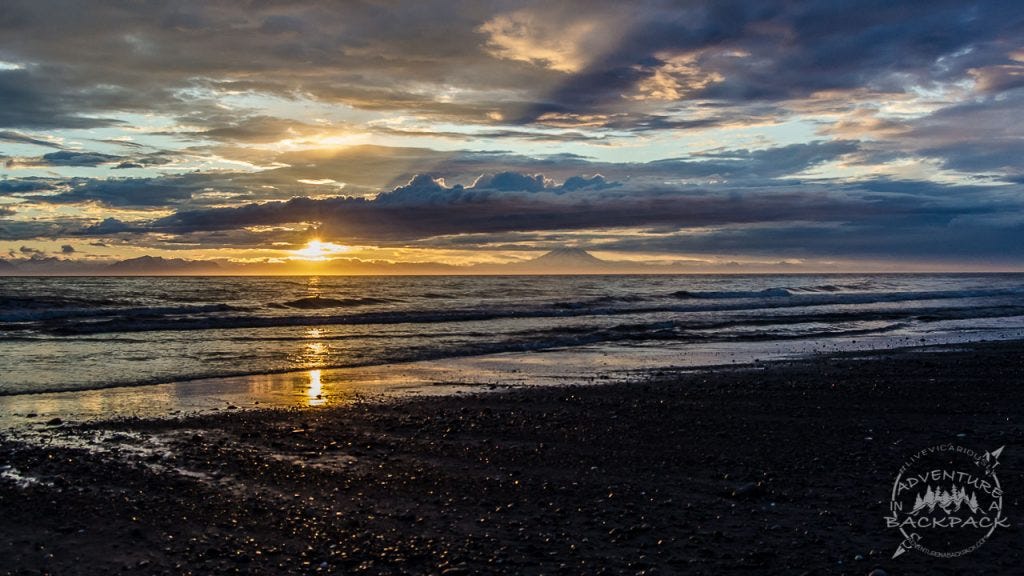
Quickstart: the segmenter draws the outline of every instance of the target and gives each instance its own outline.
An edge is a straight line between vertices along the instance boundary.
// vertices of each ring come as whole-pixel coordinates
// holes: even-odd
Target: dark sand
[[[315,409],[232,412],[181,420],[112,422],[86,425],[53,425],[31,445],[7,437],[0,442],[0,466],[39,482],[0,481],[0,572],[15,574],[197,573],[652,574],[867,574],[879,565],[890,574],[1024,574],[1020,501],[1024,493],[1024,342],[854,355],[693,374],[656,373],[648,383],[529,389]],[[893,479],[902,462],[918,450],[947,441],[986,451],[1006,444],[999,469],[1010,524],[978,550],[960,559],[935,559],[914,551],[890,560],[901,537],[884,524]]]

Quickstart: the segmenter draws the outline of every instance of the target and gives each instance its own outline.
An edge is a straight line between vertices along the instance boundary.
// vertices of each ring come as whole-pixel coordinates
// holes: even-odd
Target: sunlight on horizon
[[[324,261],[328,260],[330,256],[347,252],[351,249],[347,246],[341,245],[329,242],[324,242],[318,239],[313,239],[308,242],[306,246],[301,249],[293,251],[291,259],[311,261]]]

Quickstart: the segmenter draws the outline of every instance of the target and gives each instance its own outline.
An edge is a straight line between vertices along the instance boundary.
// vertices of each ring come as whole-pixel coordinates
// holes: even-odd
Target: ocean
[[[688,347],[729,342],[771,343],[775,345],[874,342],[878,346],[1020,337],[1024,328],[1024,274],[837,274],[829,275],[328,277],[0,277],[0,395],[135,386],[206,378],[373,365],[498,353],[614,347],[618,355],[667,348],[684,354]]]

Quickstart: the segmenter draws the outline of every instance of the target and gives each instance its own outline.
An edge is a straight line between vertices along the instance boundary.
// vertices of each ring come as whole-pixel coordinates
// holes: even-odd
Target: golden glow
[[[309,328],[306,332],[306,337],[314,340],[306,343],[304,355],[307,359],[315,363],[322,363],[326,358],[330,352],[330,348],[326,343],[318,340],[324,336],[324,332],[319,328]]]
[[[309,385],[307,391],[308,400],[307,404],[310,406],[317,406],[325,403],[322,393],[321,373],[320,369],[309,370]]]
[[[308,328],[306,332],[307,337],[315,340],[306,344],[306,356],[316,363],[322,363],[326,358],[329,353],[329,348],[325,343],[318,340],[323,337],[324,333],[320,328]],[[307,390],[307,404],[310,406],[317,406],[326,403],[322,392],[321,369],[313,369],[309,371],[309,382]]]
[[[315,359],[319,359],[327,355],[329,351],[329,349],[327,345],[321,342],[315,342],[307,344],[307,354],[311,357]]]
[[[619,37],[613,30],[623,29],[622,25],[610,29],[598,19],[578,13],[567,19],[554,18],[550,15],[524,9],[495,16],[480,26],[476,31],[488,37],[484,48],[495,58],[519,61],[565,73],[572,73],[583,69],[591,62],[618,45]]]
[[[292,259],[297,259],[311,261],[326,261],[331,256],[349,251],[349,247],[328,242],[324,242],[318,239],[314,239],[309,241],[305,247],[301,249],[293,251]]]
[[[365,132],[342,133],[317,133],[301,135],[272,142],[256,144],[250,147],[257,149],[292,152],[301,151],[345,148],[368,144],[372,141],[372,134]]]

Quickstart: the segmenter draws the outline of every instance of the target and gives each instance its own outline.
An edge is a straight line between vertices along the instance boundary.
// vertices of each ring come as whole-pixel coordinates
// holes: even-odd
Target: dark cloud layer
[[[1013,260],[1024,256],[1023,248],[1007,244],[1024,227],[1024,203],[1019,200],[1004,202],[986,200],[987,187],[940,187],[929,183],[881,181],[871,185],[842,186],[832,191],[799,189],[753,189],[725,194],[702,188],[635,188],[597,178],[580,179],[586,187],[551,183],[540,189],[537,176],[499,175],[470,187],[450,186],[426,176],[418,176],[408,184],[371,200],[339,197],[317,200],[303,198],[231,208],[183,211],[148,224],[149,230],[186,236],[199,232],[300,223],[316,226],[324,237],[343,242],[417,243],[422,246],[452,246],[444,237],[489,234],[488,242],[514,242],[522,231],[585,230],[648,227],[670,232],[658,238],[619,239],[606,247],[628,251],[715,251],[840,257],[891,256],[979,256],[1000,249],[1000,259]],[[1010,213],[1017,216],[996,225],[991,217]],[[500,183],[516,180],[519,185],[493,186],[495,179]],[[687,233],[688,227],[713,229]],[[972,238],[967,244],[957,239]],[[481,242],[476,236],[469,243]]]
[[[5,130],[0,132],[0,141],[18,144],[28,144],[53,148],[60,147],[60,146],[50,141],[34,137],[30,135],[15,131]]]
[[[577,114],[606,109],[621,102],[621,95],[656,74],[670,54],[690,54],[703,76],[719,78],[688,91],[687,96],[732,102],[777,101],[807,96],[818,91],[867,89],[898,94],[913,87],[966,79],[972,71],[987,66],[1012,65],[1007,52],[1020,46],[1011,43],[1024,32],[1024,6],[1017,2],[968,2],[945,0],[925,3],[821,0],[797,3],[767,0],[728,1],[686,4],[669,9],[659,3],[648,3],[636,11],[637,24],[611,53],[595,61],[543,101],[535,104],[519,119],[527,123],[552,112]],[[991,85],[990,89],[1009,89],[1017,84],[1007,81]]]
[[[382,204],[424,203],[429,197],[446,204],[454,198],[483,200],[497,192],[526,191],[559,194],[569,191],[596,191],[620,185],[605,178],[651,183],[655,182],[727,178],[735,185],[763,185],[763,179],[783,177],[858,150],[856,142],[836,141],[792,145],[774,149],[718,151],[690,160],[675,159],[643,163],[600,163],[573,156],[534,158],[501,153],[440,153],[425,149],[384,149],[372,147],[350,150],[338,155],[288,156],[282,158],[299,166],[256,172],[197,172],[146,178],[27,178],[0,181],[0,193],[42,192],[38,194],[19,194],[24,198],[45,204],[97,204],[108,207],[135,208],[173,207],[227,202],[251,202],[279,197],[282,191],[293,197],[320,188],[298,180],[328,179],[355,184],[351,187],[375,196],[383,187],[406,181],[378,198]],[[116,161],[122,157],[78,152],[58,152],[42,157],[82,165]],[[412,178],[423,170],[467,181],[467,185],[444,186],[425,176]],[[552,179],[564,180],[564,184],[553,186],[540,175],[523,173],[532,169],[542,170]],[[580,176],[580,172],[595,174],[590,177]],[[327,188],[335,196],[337,189]]]
[[[608,230],[614,239],[603,241],[606,249],[633,251],[770,253],[800,257],[880,257],[885,256],[973,257],[991,253],[1010,260],[1024,256],[1008,243],[1024,224],[1024,198],[999,186],[973,186],[878,178],[851,183],[802,181],[791,175],[861,151],[856,141],[821,141],[762,150],[716,150],[691,158],[636,164],[596,163],[573,157],[534,159],[498,154],[464,154],[438,159],[431,151],[404,150],[399,154],[407,159],[419,156],[461,172],[412,175],[407,182],[369,198],[332,194],[325,197],[298,196],[282,201],[267,201],[258,190],[288,187],[295,175],[291,167],[259,173],[197,173],[151,178],[85,179],[31,179],[0,181],[1,190],[27,201],[50,204],[97,204],[114,208],[176,209],[170,216],[130,221],[111,216],[101,221],[72,220],[50,223],[0,223],[0,234],[7,238],[132,237],[152,245],[206,247],[258,247],[272,241],[301,242],[302,230],[315,229],[322,238],[343,243],[430,247],[468,247],[479,244],[517,246],[525,233],[577,232],[600,237],[595,231]],[[561,170],[557,175],[485,170],[497,166],[551,166]],[[647,234],[621,237],[614,230],[645,229]],[[460,175],[468,184],[447,183],[439,176]],[[320,160],[320,169],[331,175],[329,163]],[[346,154],[341,164],[348,166],[354,157]],[[222,207],[226,198],[237,205]]]
[[[662,128],[659,122],[688,122],[623,108],[623,97],[659,73],[680,81],[681,97],[739,103],[786,100],[825,90],[869,89],[894,93],[980,75],[988,91],[1015,89],[1021,82],[1009,54],[1023,31],[1024,9],[1019,2],[938,0],[932,2],[732,0],[674,3],[653,0],[631,4],[628,11],[613,2],[560,3],[557,8],[514,2],[426,2],[395,9],[374,3],[331,3],[314,0],[244,4],[229,2],[183,2],[126,6],[75,2],[11,0],[0,17],[0,53],[25,67],[0,71],[0,125],[31,128],[99,126],[115,121],[106,116],[111,110],[188,110],[180,90],[217,87],[291,96],[301,94],[369,109],[406,110],[485,123],[488,110],[525,122],[534,122],[547,113],[576,115],[619,112],[619,126]],[[534,22],[548,17],[553,23],[547,37],[523,38],[524,44],[554,42],[582,18],[603,24],[610,45],[570,73],[527,64],[513,56],[495,59],[485,23],[524,10],[536,11]],[[483,97],[452,102],[424,96],[421,86],[461,86],[494,91],[536,88],[515,98]],[[263,116],[244,125],[210,127],[211,137],[251,138],[273,127],[278,119]],[[682,54],[690,59],[685,71],[665,65]]]
[[[115,120],[87,117],[81,112],[92,112],[98,103],[62,95],[67,94],[68,86],[56,78],[46,78],[50,71],[43,69],[32,71],[22,69],[6,70],[0,69],[0,127],[11,127],[36,129],[59,128],[92,128],[114,124]]]
[[[8,163],[24,167],[28,166],[37,167],[47,166],[56,167],[93,167],[105,164],[109,164],[121,160],[119,156],[93,152],[64,150],[56,152],[49,153],[37,158],[13,160]]]

